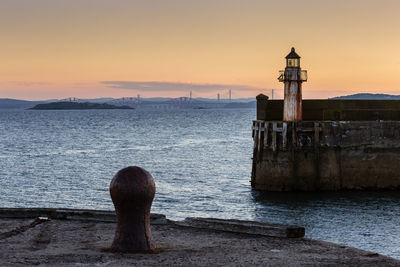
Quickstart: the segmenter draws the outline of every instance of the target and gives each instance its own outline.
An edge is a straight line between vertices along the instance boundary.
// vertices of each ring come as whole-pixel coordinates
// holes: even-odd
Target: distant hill
[[[356,94],[350,95],[330,98],[331,99],[344,99],[363,100],[400,100],[400,95],[379,94],[366,93],[360,93]]]
[[[5,99],[0,99],[0,109],[25,109],[30,108],[36,105],[45,102],[43,101],[34,101],[20,100],[4,98]]]
[[[30,109],[39,110],[74,110],[79,109],[77,110],[90,109],[133,109],[133,108],[126,106],[118,106],[107,104],[102,103],[102,104],[97,103],[83,102],[84,103],[78,102],[54,102],[50,103],[44,104],[39,104]]]

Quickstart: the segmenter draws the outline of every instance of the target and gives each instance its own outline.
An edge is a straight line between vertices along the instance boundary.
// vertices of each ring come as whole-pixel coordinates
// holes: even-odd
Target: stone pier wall
[[[316,191],[331,190],[400,189],[400,121],[313,121],[291,122],[255,120],[253,124],[254,152],[251,185],[256,189],[274,191]]]

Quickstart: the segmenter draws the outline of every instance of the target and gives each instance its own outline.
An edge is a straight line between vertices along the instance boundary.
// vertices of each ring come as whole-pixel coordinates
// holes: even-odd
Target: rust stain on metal
[[[298,91],[296,97],[296,108],[297,106],[296,115],[296,121],[301,121],[302,119],[302,96],[301,83],[299,83],[298,87]]]

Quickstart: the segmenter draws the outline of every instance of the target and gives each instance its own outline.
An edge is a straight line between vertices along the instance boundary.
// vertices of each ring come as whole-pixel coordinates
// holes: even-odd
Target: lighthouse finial
[[[293,47],[292,46],[291,51],[286,57],[287,59],[290,58],[300,58],[300,56],[295,52],[295,48]]]

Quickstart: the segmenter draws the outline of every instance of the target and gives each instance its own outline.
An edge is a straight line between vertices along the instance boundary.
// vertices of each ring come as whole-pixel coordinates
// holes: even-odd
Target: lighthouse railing
[[[300,77],[301,81],[307,81],[308,75],[307,74],[307,70],[301,70]]]
[[[289,75],[285,74],[285,70],[280,70],[278,79],[280,82],[289,81],[300,81],[304,82],[308,80],[307,70],[301,70],[293,75],[293,72],[290,72]]]
[[[278,81],[279,80],[281,82],[283,82],[285,79],[285,74],[284,76],[285,71],[284,70],[280,70],[279,73]]]

